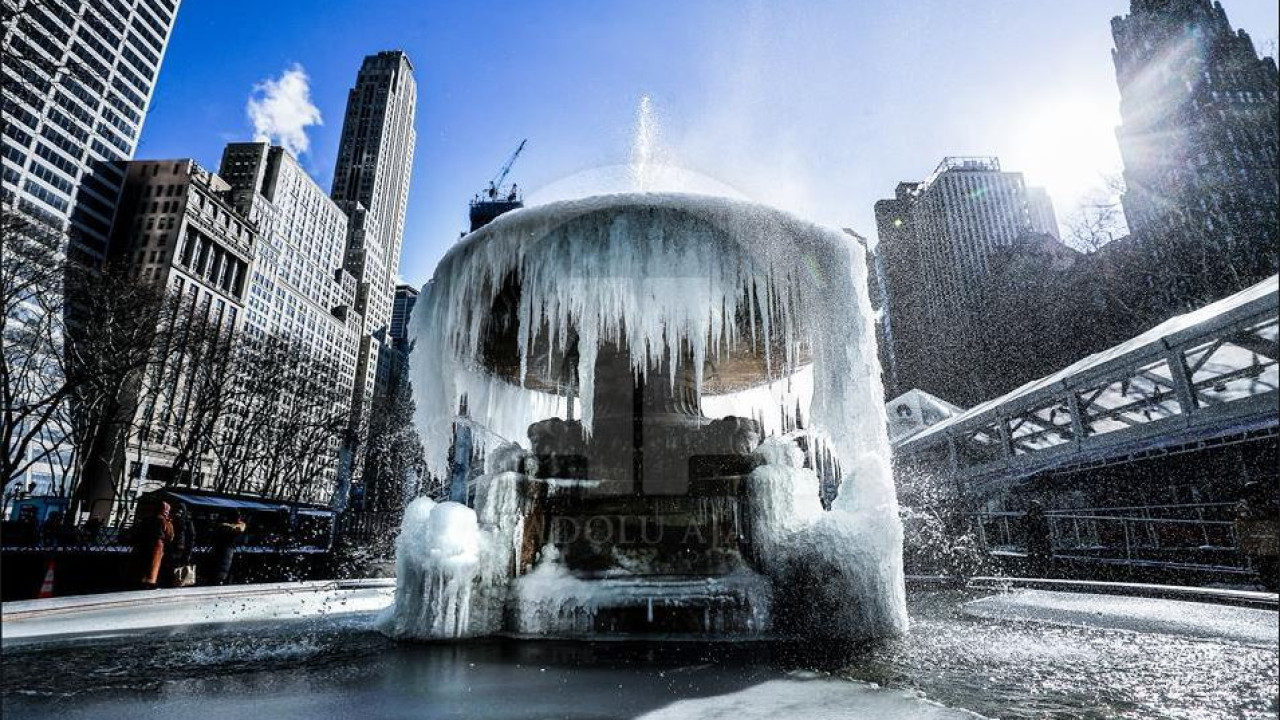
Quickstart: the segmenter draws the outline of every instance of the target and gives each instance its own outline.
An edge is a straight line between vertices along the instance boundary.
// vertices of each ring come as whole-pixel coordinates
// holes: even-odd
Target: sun
[[[1081,97],[1066,97],[1042,103],[1033,107],[1016,126],[1011,154],[1008,160],[1008,169],[1023,171],[1028,185],[1045,187],[1053,199],[1060,216],[1076,206],[1085,198],[1106,189],[1108,178],[1120,173],[1121,161],[1115,136],[1115,128],[1119,123],[1118,111],[1101,100]]]

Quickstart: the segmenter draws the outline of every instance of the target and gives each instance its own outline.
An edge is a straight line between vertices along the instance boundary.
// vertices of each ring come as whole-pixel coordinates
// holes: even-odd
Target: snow
[[[690,718],[738,720],[774,720],[788,717],[815,720],[831,720],[851,718],[875,718],[879,720],[937,720],[955,718],[982,718],[972,712],[947,708],[908,691],[884,689],[871,684],[820,676],[809,676],[803,673],[792,673],[790,677],[765,681],[738,692],[702,698],[682,699],[665,707],[640,716],[641,720],[661,720]]]
[[[1025,590],[983,598],[964,605],[965,613],[979,617],[1003,620],[1026,620],[1064,625],[1114,629],[1232,641],[1275,648],[1280,640],[1280,630],[1276,611],[1188,601],[1037,590]]]

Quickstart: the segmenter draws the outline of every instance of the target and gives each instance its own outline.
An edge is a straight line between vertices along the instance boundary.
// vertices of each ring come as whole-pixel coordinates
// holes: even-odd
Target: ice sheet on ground
[[[91,634],[100,636],[135,631],[209,623],[268,621],[292,621],[320,618],[335,618],[355,614],[373,614],[389,606],[394,590],[388,586],[347,589],[300,586],[296,582],[260,586],[257,592],[247,592],[242,588],[228,588],[225,594],[179,590],[161,590],[88,597],[85,604],[29,614],[14,619],[6,606],[3,634],[4,644],[39,641],[60,636]]]
[[[1035,590],[1021,590],[980,599],[964,604],[965,613],[979,617],[1002,620],[1026,620],[1067,625],[1126,630],[1222,640],[1275,647],[1280,640],[1276,611],[1186,601]]]
[[[983,717],[968,711],[947,708],[905,691],[883,689],[870,684],[821,676],[808,678],[798,674],[785,679],[770,680],[735,693],[711,697],[681,700],[665,707],[640,716],[642,720],[671,720],[693,718],[704,720],[778,720],[782,718],[804,718],[808,720],[847,720],[851,718],[865,718],[879,720],[920,720],[971,719]]]

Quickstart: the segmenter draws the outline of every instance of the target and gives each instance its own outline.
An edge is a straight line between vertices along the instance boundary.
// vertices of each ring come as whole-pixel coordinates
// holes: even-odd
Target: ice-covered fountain
[[[594,196],[511,212],[461,240],[441,262],[412,315],[416,346],[411,361],[419,424],[431,471],[444,477],[461,428],[471,439],[485,473],[470,480],[467,504],[419,499],[407,511],[398,544],[396,602],[382,626],[396,637],[454,637],[509,633],[547,635],[648,632],[744,635],[808,633],[854,638],[897,634],[906,628],[899,519],[889,467],[881,391],[861,248],[845,235],[752,202],[691,194],[642,192]],[[633,152],[633,184],[644,188],[654,155]],[[820,476],[836,478],[839,492],[826,510],[820,496]]]

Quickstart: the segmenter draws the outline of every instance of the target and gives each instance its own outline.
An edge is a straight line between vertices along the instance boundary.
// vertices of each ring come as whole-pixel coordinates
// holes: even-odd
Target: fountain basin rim
[[[66,613],[134,606],[143,603],[150,605],[183,602],[199,597],[214,599],[277,594],[291,594],[303,591],[330,590],[354,590],[384,588],[390,589],[395,587],[395,578],[367,578],[363,579],[306,581],[219,586],[204,586],[155,590],[144,590],[58,597],[45,599],[5,602],[0,605],[0,622],[7,623]]]
[[[317,621],[344,622],[383,610],[392,602],[394,579],[373,579],[348,581],[318,581],[138,591],[4,603],[2,648],[37,645],[87,638],[127,637],[201,626],[244,626],[263,623],[284,628],[298,622]]]

